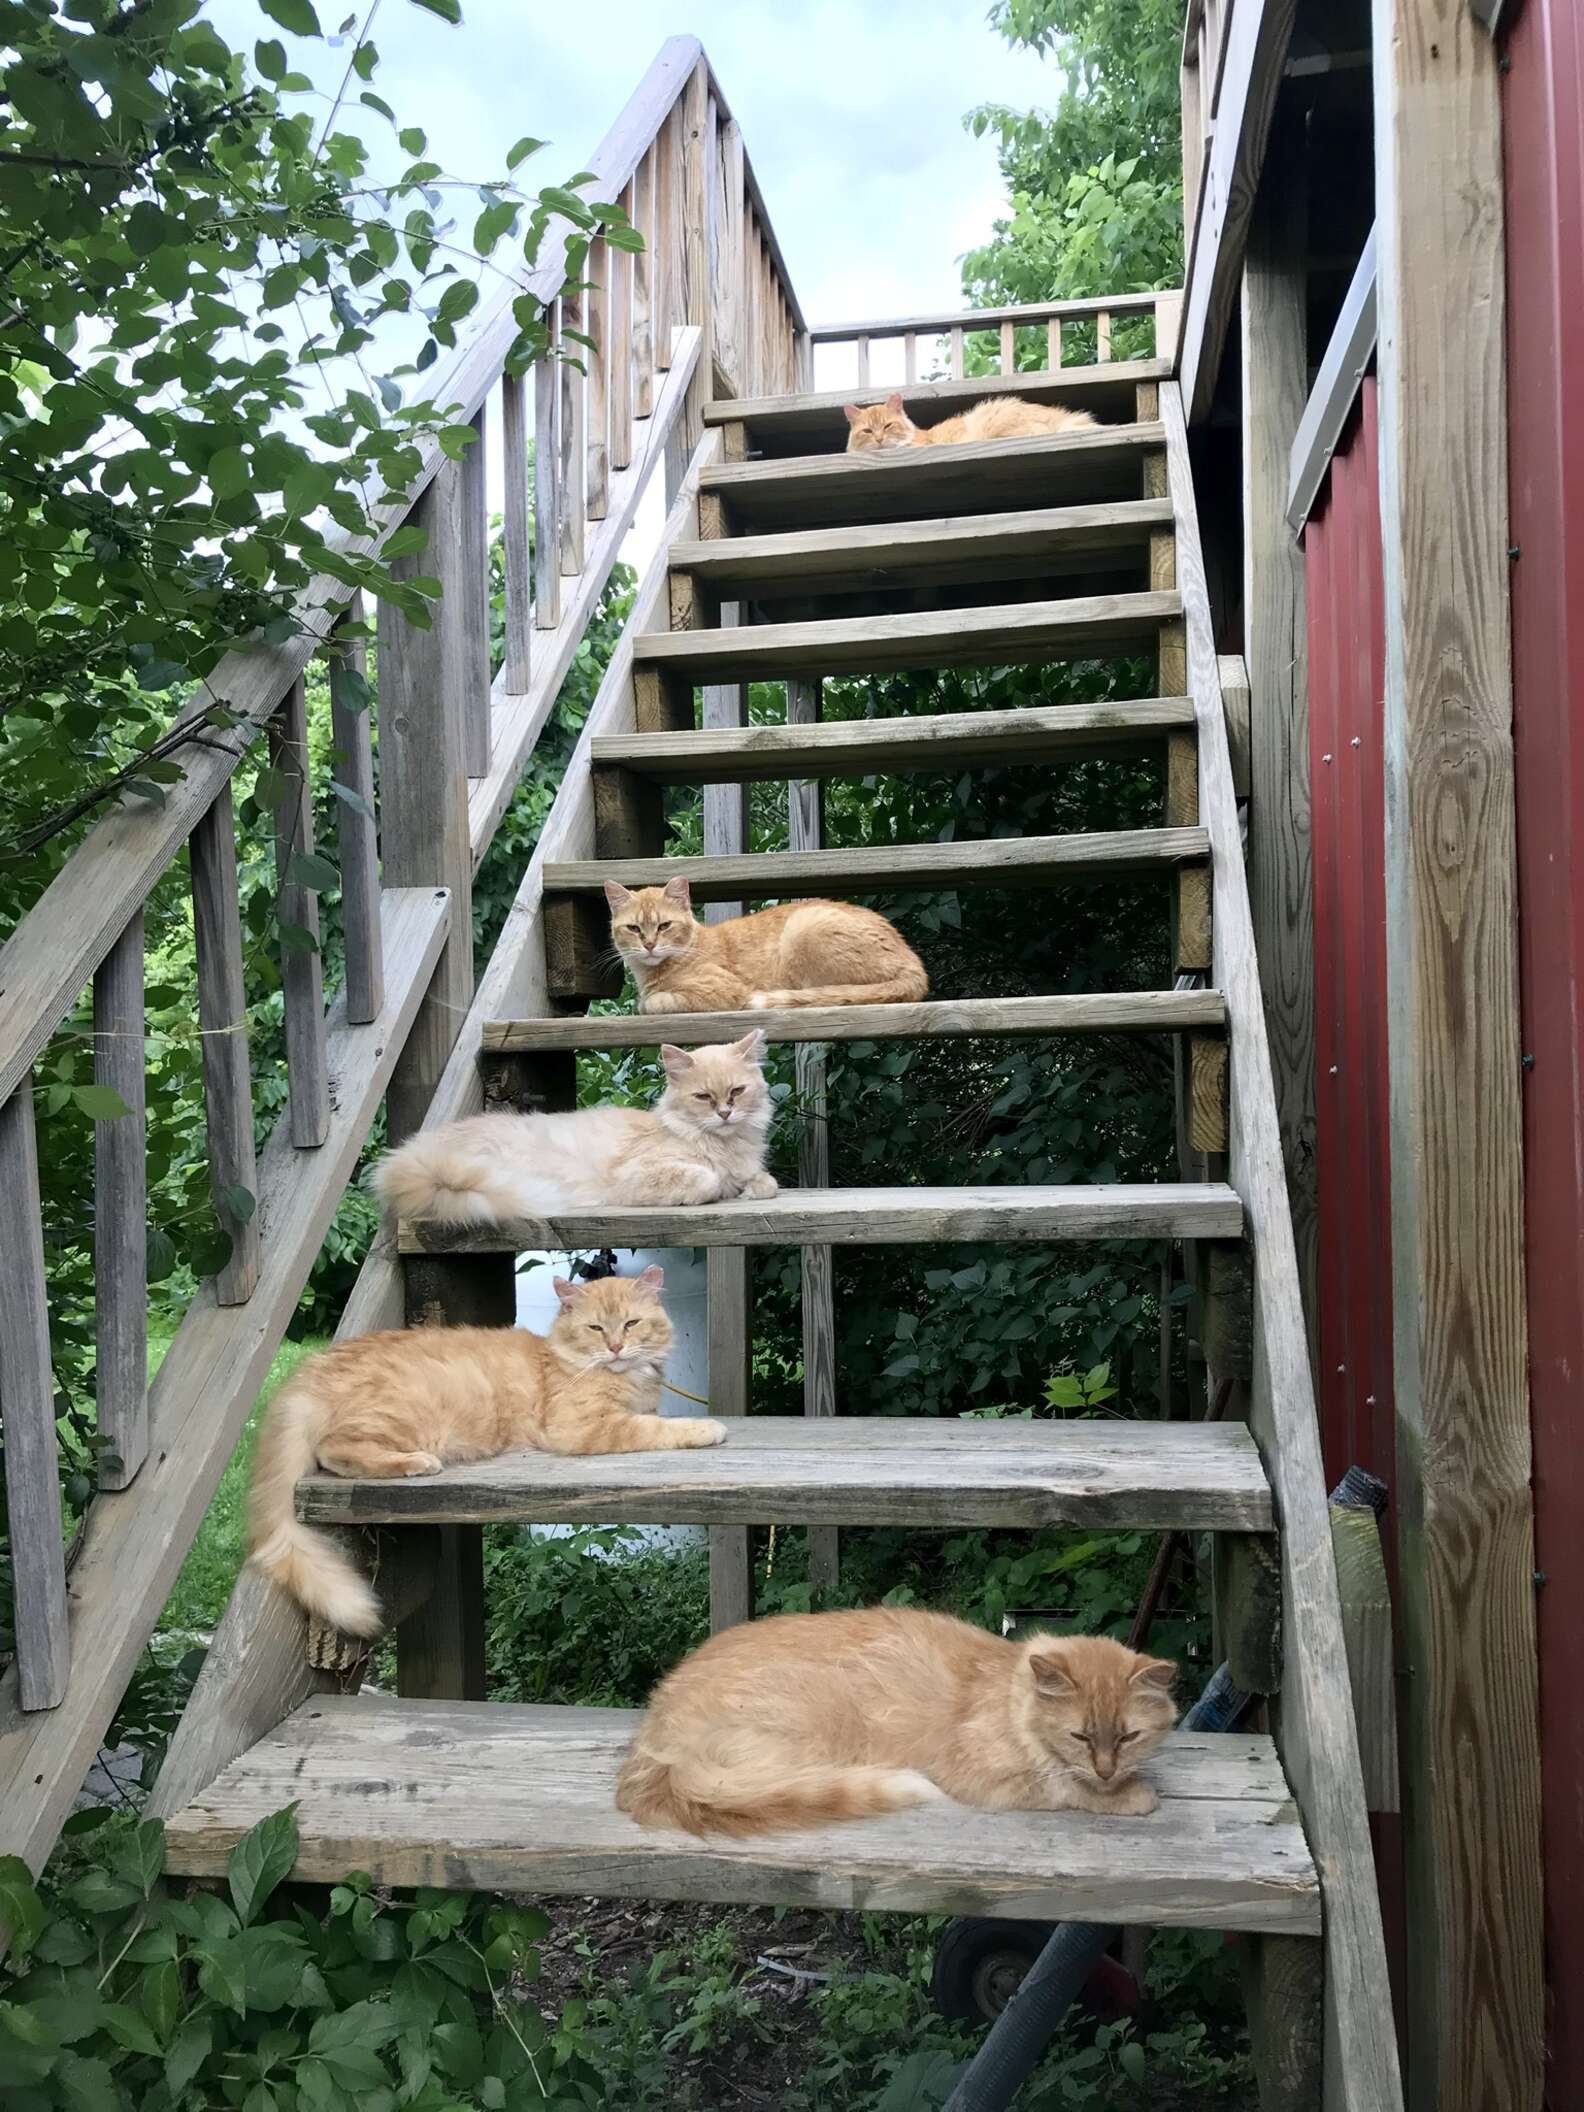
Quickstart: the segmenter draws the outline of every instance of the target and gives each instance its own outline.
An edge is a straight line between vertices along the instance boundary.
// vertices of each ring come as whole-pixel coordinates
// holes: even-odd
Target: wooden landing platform
[[[1075,1813],[981,1814],[950,1803],[753,1842],[711,1841],[637,1827],[614,1807],[615,1774],[638,1719],[634,1712],[363,1697],[313,1697],[166,1823],[167,1867],[175,1876],[220,1877],[237,1839],[261,1818],[295,1802],[302,1844],[293,1877],[325,1884],[361,1868],[381,1885],[990,1915],[1318,1934],[1319,1884],[1269,1738],[1239,1734],[1179,1733],[1150,1766],[1164,1802],[1149,1819],[1110,1819]]]
[[[727,1443],[712,1450],[569,1458],[528,1450],[457,1466],[430,1477],[385,1481],[314,1474],[298,1484],[297,1515],[318,1524],[375,1524],[523,1522],[893,1524],[925,1528],[1079,1526],[1264,1532],[1273,1529],[1272,1505],[1263,1468],[1248,1429],[1236,1423],[938,1419],[844,1417],[729,1417]]]

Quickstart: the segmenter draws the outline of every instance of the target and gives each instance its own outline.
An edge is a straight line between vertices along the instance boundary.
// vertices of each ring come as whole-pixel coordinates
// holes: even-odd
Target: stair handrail
[[[975,333],[998,332],[999,374],[1033,382],[1060,370],[1069,374],[1112,363],[1113,318],[1154,321],[1154,343],[1150,357],[1169,373],[1176,359],[1182,296],[1180,288],[1066,299],[963,310],[939,310],[909,316],[816,324],[808,330],[809,347],[855,345],[858,389],[871,388],[871,344],[903,338],[905,382],[918,381],[919,341],[948,337],[952,379],[966,379],[966,339]],[[1018,367],[1018,333],[1044,326],[1045,356],[1042,367]],[[1064,360],[1064,350],[1072,341],[1063,332],[1087,324],[1094,329],[1093,359]],[[1136,373],[1130,364],[1129,376],[1136,379],[1157,378]]]

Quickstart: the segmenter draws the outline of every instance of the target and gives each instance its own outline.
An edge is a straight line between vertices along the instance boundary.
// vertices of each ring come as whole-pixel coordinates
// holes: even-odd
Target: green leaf
[[[1118,2062],[1124,2072],[1134,2083],[1141,2084],[1145,2081],[1146,2063],[1143,2049],[1136,2040],[1129,2039],[1117,2049]]]
[[[319,36],[323,33],[311,0],[258,0],[262,10],[268,17],[293,34],[305,36]]]
[[[256,41],[254,56],[258,71],[265,79],[276,82],[280,81],[286,73],[288,61],[284,46],[276,39]]]
[[[181,2013],[182,1989],[180,1969],[172,1959],[149,1965],[142,1976],[140,1997],[144,2014],[163,2048],[171,2038]]]
[[[293,853],[288,863],[286,878],[293,884],[315,891],[322,891],[339,887],[340,875],[335,865],[320,853]]]
[[[165,2083],[173,2103],[178,2102],[212,2049],[214,2028],[212,2019],[200,2015],[188,2019],[180,2028],[164,2062]]]
[[[69,2053],[62,2057],[55,2071],[55,2080],[62,2093],[61,2102],[73,2112],[124,2112],[124,2102],[107,2063],[100,2059]]]
[[[424,153],[427,144],[426,135],[421,128],[410,127],[399,130],[398,141],[404,152],[416,158]]]
[[[426,548],[429,540],[427,529],[417,524],[407,524],[398,528],[386,539],[381,552],[383,558],[390,559],[413,554]]]
[[[244,1925],[249,1924],[279,1883],[288,1875],[297,1858],[299,1837],[296,1819],[297,1807],[294,1803],[258,1822],[233,1849],[227,1861],[228,1884],[238,1917]]]
[[[370,40],[359,44],[354,51],[352,63],[355,72],[359,78],[366,82],[371,80],[379,62],[379,58],[376,46]]]
[[[206,467],[206,476],[212,492],[217,500],[226,500],[238,496],[249,489],[252,477],[252,467],[240,447],[233,446],[221,449],[211,456]]]
[[[541,150],[547,142],[525,135],[515,143],[508,153],[506,163],[508,171],[513,171],[524,161]]]
[[[131,1111],[118,1091],[109,1085],[92,1084],[73,1088],[72,1098],[79,1110],[94,1120],[113,1120],[129,1115]]]
[[[15,1855],[0,1856],[0,1927],[9,1928],[11,1947],[20,1955],[32,1950],[44,1926],[45,1912],[27,1865]]]
[[[163,245],[174,230],[171,223],[157,205],[145,200],[133,206],[126,221],[126,239],[134,254],[143,257],[149,256]]]
[[[105,2006],[101,2014],[101,2023],[116,2043],[130,2051],[158,2056],[162,2053],[162,2042],[145,2018],[127,2005],[110,2003]]]
[[[222,1185],[216,1192],[216,1202],[229,1217],[240,1223],[250,1222],[256,1211],[256,1196],[241,1182]],[[247,1843],[245,1839],[232,1854],[233,1861]]]
[[[414,4],[452,24],[460,24],[462,20],[460,0],[414,0]]]

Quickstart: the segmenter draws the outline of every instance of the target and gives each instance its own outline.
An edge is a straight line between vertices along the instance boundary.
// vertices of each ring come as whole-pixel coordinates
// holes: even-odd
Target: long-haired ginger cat
[[[929,982],[921,961],[889,921],[874,911],[847,903],[816,899],[784,904],[708,926],[693,916],[688,880],[678,877],[661,886],[630,890],[615,882],[606,882],[613,943],[636,983],[640,1013],[684,1012],[910,1002],[925,998]]]
[[[1136,1771],[1174,1724],[1173,1666],[1104,1638],[1042,1636],[1014,1643],[937,1612],[880,1609],[780,1616],[728,1628],[691,1654],[658,1686],[618,1779],[617,1804],[641,1824],[740,1836],[882,1813],[944,1798],[987,1810],[1068,1809],[1111,1815],[1144,1816],[1158,1805],[1156,1791]]]
[[[460,1120],[414,1136],[375,1166],[373,1184],[383,1200],[402,1215],[462,1223],[489,1223],[611,1204],[697,1205],[744,1196],[760,1199],[775,1195],[778,1184],[763,1166],[774,1108],[761,1066],[763,1035],[757,1029],[736,1043],[689,1051],[665,1045],[660,1052],[668,1084],[654,1110],[607,1106],[550,1114],[492,1113]]]
[[[893,393],[880,405],[843,407],[850,426],[846,451],[890,451],[1044,435],[1096,427],[1096,421],[1089,413],[1008,396],[986,398],[965,411],[925,428],[914,423],[905,410],[900,393]]]
[[[296,1519],[295,1484],[315,1467],[346,1477],[396,1478],[435,1474],[445,1465],[526,1447],[566,1456],[713,1447],[727,1436],[724,1424],[706,1417],[660,1417],[661,1370],[675,1334],[660,1302],[663,1270],[652,1265],[635,1278],[608,1277],[578,1286],[556,1279],[560,1309],[546,1337],[518,1328],[421,1328],[365,1334],[306,1360],[274,1397],[254,1455],[249,1504],[249,1551],[255,1565],[310,1612],[349,1634],[374,1635],[382,1627],[379,1603],[369,1584],[328,1535]]]

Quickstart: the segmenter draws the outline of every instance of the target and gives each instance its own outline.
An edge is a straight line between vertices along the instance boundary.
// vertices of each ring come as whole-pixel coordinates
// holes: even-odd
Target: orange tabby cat
[[[788,903],[708,926],[693,917],[688,880],[680,878],[633,892],[616,882],[606,882],[614,946],[636,981],[640,1013],[709,1011],[918,1001],[927,994],[928,978],[921,962],[889,921],[871,910],[822,898]]]
[[[880,1609],[778,1616],[726,1629],[690,1655],[657,1688],[618,1780],[617,1804],[641,1824],[739,1836],[885,1812],[945,1797],[986,1810],[1073,1809],[1110,1815],[1144,1815],[1156,1809],[1158,1795],[1135,1771],[1174,1724],[1173,1666],[1104,1638],[1041,1636],[1013,1643],[947,1616],[918,1609]]]
[[[1007,396],[989,398],[930,427],[920,427],[911,420],[898,393],[893,393],[883,404],[865,407],[843,406],[850,426],[846,451],[886,451],[1023,437],[1094,428],[1097,421],[1088,413]]]
[[[380,1607],[369,1585],[330,1537],[296,1519],[296,1482],[315,1467],[343,1476],[390,1478],[435,1474],[447,1463],[489,1457],[521,1446],[567,1456],[716,1446],[728,1433],[711,1418],[659,1416],[662,1367],[675,1335],[659,1300],[664,1272],[652,1265],[635,1278],[610,1277],[578,1286],[556,1279],[560,1310],[545,1338],[521,1328],[422,1328],[366,1334],[305,1360],[274,1398],[255,1451],[250,1492],[249,1549],[254,1564],[309,1611],[349,1634],[374,1635],[381,1627]]]

